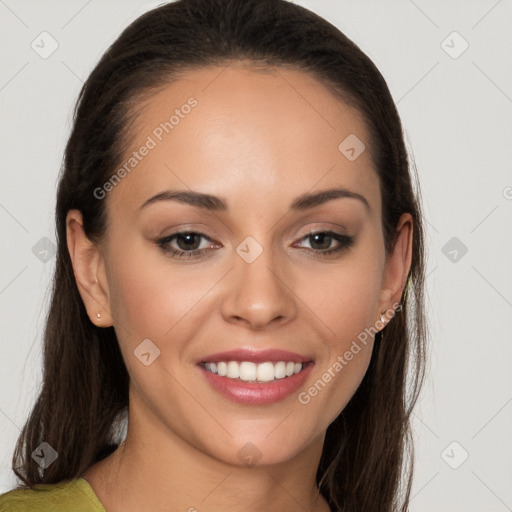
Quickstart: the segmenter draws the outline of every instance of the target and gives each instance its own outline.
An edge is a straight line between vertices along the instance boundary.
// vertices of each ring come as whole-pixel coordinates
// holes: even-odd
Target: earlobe
[[[386,258],[385,271],[381,292],[380,303],[380,311],[394,309],[393,305],[400,303],[404,289],[406,285],[412,261],[413,235],[413,221],[412,216],[408,213],[404,213],[400,218],[396,230],[396,241]]]
[[[108,284],[104,270],[103,257],[100,250],[87,236],[84,231],[82,213],[78,210],[70,210],[67,215],[66,222],[67,244],[77,286],[91,321],[99,327],[108,327],[113,325],[112,321],[108,289]]]

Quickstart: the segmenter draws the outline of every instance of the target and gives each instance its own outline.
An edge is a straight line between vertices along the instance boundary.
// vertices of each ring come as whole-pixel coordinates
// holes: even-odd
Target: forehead
[[[171,188],[192,189],[225,197],[233,196],[231,202],[245,204],[252,191],[258,191],[260,202],[275,197],[282,203],[286,195],[291,199],[309,190],[343,186],[365,194],[370,202],[379,203],[378,181],[370,154],[370,142],[363,118],[359,112],[334,95],[316,79],[301,71],[279,67],[263,70],[240,64],[231,64],[224,67],[201,68],[180,73],[177,79],[144,98],[138,107],[138,116],[131,129],[134,136],[131,151],[137,151],[144,146],[152,148],[137,158],[127,175],[111,194],[112,205],[139,205],[150,195]],[[129,152],[121,164],[126,164],[131,157]],[[355,160],[353,147],[356,155],[365,148]]]

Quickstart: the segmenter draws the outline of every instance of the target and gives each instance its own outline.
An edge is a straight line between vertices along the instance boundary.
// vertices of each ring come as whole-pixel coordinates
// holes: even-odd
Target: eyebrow
[[[222,198],[212,195],[195,191],[175,190],[169,190],[160,193],[148,199],[141,205],[140,210],[158,202],[165,201],[175,201],[212,211],[224,211],[228,210],[227,202]],[[357,200],[364,204],[365,208],[369,211],[371,210],[369,203],[363,195],[351,191],[342,187],[337,187],[313,193],[305,193],[295,199],[290,206],[291,210],[298,211],[303,211],[323,204],[329,201],[336,199],[348,198]]]

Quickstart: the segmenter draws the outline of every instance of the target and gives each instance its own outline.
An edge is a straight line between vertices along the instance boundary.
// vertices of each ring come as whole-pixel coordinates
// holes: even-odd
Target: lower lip
[[[239,403],[255,405],[267,404],[277,402],[284,399],[292,394],[302,386],[313,368],[314,364],[310,361],[301,372],[292,376],[263,383],[253,382],[249,382],[220,376],[207,370],[201,364],[199,367],[203,373],[206,379],[213,388],[225,397],[235,402]]]

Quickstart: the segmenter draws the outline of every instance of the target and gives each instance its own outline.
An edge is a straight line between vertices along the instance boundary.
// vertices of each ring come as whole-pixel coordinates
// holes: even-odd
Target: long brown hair
[[[129,144],[138,101],[177,77],[180,70],[215,65],[222,66],[241,59],[268,66],[288,66],[311,74],[346,102],[356,107],[365,119],[371,138],[371,154],[379,176],[382,199],[382,223],[386,252],[393,247],[398,219],[406,211],[413,217],[413,258],[400,312],[385,326],[384,339],[377,333],[370,365],[361,384],[347,406],[328,428],[316,479],[320,490],[332,507],[347,512],[387,512],[408,509],[413,466],[410,419],[425,373],[424,266],[423,226],[418,192],[413,183],[399,116],[384,78],[369,58],[337,28],[308,10],[285,0],[180,0],[149,11],[133,22],[105,53],[81,89],[74,113],[74,124],[66,147],[57,196],[56,221],[58,249],[51,301],[44,335],[43,382],[37,401],[19,437],[13,457],[13,471],[23,483],[19,488],[41,483],[55,483],[81,476],[90,466],[112,452],[119,443],[118,418],[128,405],[129,378],[113,328],[97,328],[89,319],[78,291],[66,243],[66,213],[73,208],[82,211],[86,235],[93,241],[100,241],[106,231],[105,202],[96,198],[94,191],[112,176]],[[43,472],[30,455],[43,440],[58,452],[58,459]]]

